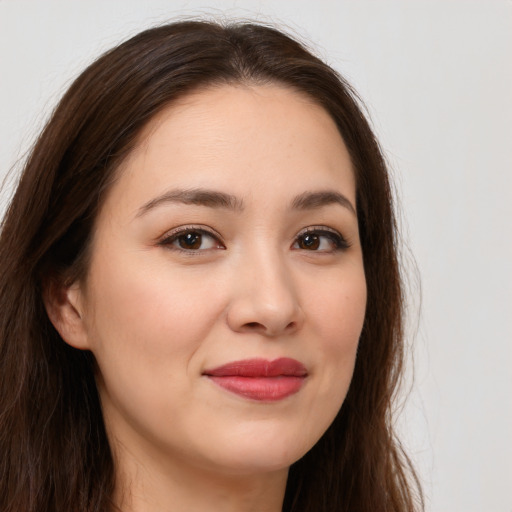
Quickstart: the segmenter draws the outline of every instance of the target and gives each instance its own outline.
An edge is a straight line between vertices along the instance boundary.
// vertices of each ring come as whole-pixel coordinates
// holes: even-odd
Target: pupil
[[[302,240],[302,244],[304,248],[311,249],[317,249],[319,246],[319,237],[316,235],[305,235]]]
[[[201,235],[197,233],[188,233],[182,237],[180,241],[180,245],[184,248],[191,249],[198,249],[201,244]]]

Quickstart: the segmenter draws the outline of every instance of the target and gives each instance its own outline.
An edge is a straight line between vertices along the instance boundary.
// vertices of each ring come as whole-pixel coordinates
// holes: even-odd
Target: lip
[[[243,397],[259,401],[278,401],[296,393],[300,390],[307,376],[307,368],[297,360],[289,358],[279,358],[271,361],[264,359],[250,359],[231,362],[215,368],[203,371],[203,375],[224,389]]]

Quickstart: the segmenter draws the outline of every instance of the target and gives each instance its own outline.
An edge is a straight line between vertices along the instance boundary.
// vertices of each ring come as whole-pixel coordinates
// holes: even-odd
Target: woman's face
[[[98,364],[97,380],[108,432],[115,451],[126,452],[143,463],[186,464],[202,469],[244,474],[284,469],[307,452],[327,429],[340,408],[349,387],[365,311],[366,287],[355,207],[355,182],[348,153],[333,121],[324,110],[296,92],[279,86],[223,86],[192,94],[162,112],[147,127],[139,144],[122,166],[97,219],[87,280],[69,290],[81,327],[66,340],[79,348],[92,350]]]

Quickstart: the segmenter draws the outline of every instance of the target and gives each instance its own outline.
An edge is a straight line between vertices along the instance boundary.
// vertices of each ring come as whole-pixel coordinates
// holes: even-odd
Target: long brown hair
[[[98,209],[121,161],[132,150],[143,127],[168,104],[201,87],[225,83],[279,83],[305,93],[332,115],[349,150],[356,178],[358,218],[368,292],[367,310],[352,383],[340,413],[320,441],[290,469],[283,510],[290,512],[379,511],[408,512],[420,509],[421,494],[408,460],[394,436],[391,421],[391,407],[403,364],[402,292],[392,200],[385,161],[356,96],[344,79],[294,40],[275,29],[255,24],[221,25],[197,20],[164,25],[141,33],[100,57],[77,78],[56,108],[28,158],[16,192],[3,222],[0,243],[0,508],[1,512],[108,511],[114,483],[114,464],[107,439],[93,373],[94,356],[67,346],[52,326],[44,309],[43,296],[52,280],[70,282],[86,273],[91,233]]]

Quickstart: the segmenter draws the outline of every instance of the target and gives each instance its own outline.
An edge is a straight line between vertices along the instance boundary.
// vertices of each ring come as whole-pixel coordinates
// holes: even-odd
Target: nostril
[[[280,329],[279,327],[275,326],[266,326],[259,322],[248,322],[243,325],[243,330],[245,331],[260,332],[270,336],[274,336],[282,332],[289,332],[295,329],[296,324],[295,322],[291,322],[286,325],[284,329]]]

